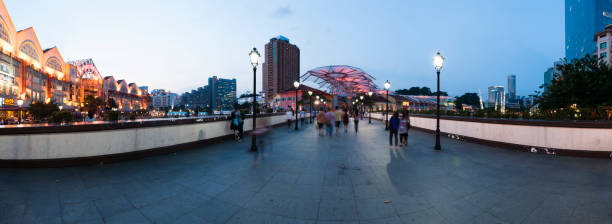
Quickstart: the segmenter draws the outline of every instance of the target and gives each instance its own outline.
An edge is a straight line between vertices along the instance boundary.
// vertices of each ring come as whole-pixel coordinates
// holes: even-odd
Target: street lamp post
[[[364,108],[365,106],[364,102],[363,98],[364,100],[364,95],[361,95],[360,97],[362,106],[361,109],[360,114],[360,119],[363,120],[363,116],[361,116],[364,112]]]
[[[371,124],[371,118],[372,106],[370,106],[369,115],[368,113],[369,117],[369,124]],[[371,102],[371,99],[372,101],[371,97],[373,93],[371,90],[369,93],[368,91],[368,94]]]
[[[21,124],[22,120],[22,113],[21,106],[23,105],[24,101],[21,99],[19,99],[18,98],[17,103],[19,107],[19,122],[17,122]]]
[[[300,84],[298,80],[295,80],[293,84],[296,90],[294,91],[296,92],[295,97],[295,115],[296,119],[295,122],[295,129],[297,132],[298,128],[298,120],[299,122],[298,113],[298,92]]]
[[[312,124],[312,110],[313,112],[312,107],[312,96],[313,92],[312,91],[308,91],[309,97],[310,106],[309,113],[309,123]]]
[[[259,61],[260,55],[256,48],[254,47],[252,51],[249,53],[250,59],[250,61],[253,67],[253,100],[252,107],[253,113],[252,126],[252,133],[254,133],[256,126],[257,110],[256,112],[257,107],[256,90],[256,72]],[[250,150],[253,151],[257,151],[256,139],[256,135],[252,134],[252,144]]]
[[[437,53],[434,57],[433,61],[437,74],[437,103],[436,124],[436,140],[434,149],[437,150],[441,150],[440,139],[440,72],[442,68],[444,60],[444,59],[438,51]]]
[[[385,117],[385,126],[386,124],[385,130],[387,130],[389,129],[388,124],[388,114],[389,110],[388,105],[389,101],[388,99],[389,93],[390,83],[388,80],[384,83],[384,87],[386,91],[386,105],[385,112],[386,110]]]

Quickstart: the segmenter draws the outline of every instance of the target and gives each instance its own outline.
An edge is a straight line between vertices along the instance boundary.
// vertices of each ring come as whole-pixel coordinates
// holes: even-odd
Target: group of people
[[[395,112],[390,119],[388,124],[389,132],[389,146],[391,150],[393,146],[393,138],[395,138],[395,149],[398,149],[398,133],[400,140],[400,147],[407,146],[408,136],[408,132],[411,127],[409,113],[405,110],[400,117],[398,112]]]
[[[293,109],[290,108],[290,109],[285,112],[285,115],[287,120],[288,128],[291,128],[292,126],[293,120],[295,117],[295,115]],[[298,112],[298,119],[302,126],[304,125],[306,116],[306,113],[303,109]],[[297,120],[296,122],[298,122]]]
[[[335,111],[327,110],[320,109],[316,114],[317,129],[319,133],[319,136],[329,135],[330,137],[333,133],[334,125],[336,130],[335,132],[337,136],[340,131],[341,123],[343,126],[345,133],[348,133],[348,128],[350,117],[353,117],[354,125],[354,129],[357,134],[358,130],[358,126],[360,118],[360,114],[356,111],[350,115],[348,109],[342,109],[336,106]],[[324,133],[323,128],[326,128]]]

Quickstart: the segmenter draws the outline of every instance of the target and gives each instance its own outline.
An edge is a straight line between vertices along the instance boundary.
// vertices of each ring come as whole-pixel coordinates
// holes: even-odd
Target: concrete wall
[[[500,124],[485,122],[464,121],[440,119],[440,128],[441,132],[479,139],[498,142],[542,148],[577,150],[599,151],[603,152],[612,151],[612,128],[591,128],[569,127],[542,126],[536,125],[524,125]],[[411,116],[411,126],[429,130],[435,130],[436,126],[436,119],[427,117]],[[373,114],[372,118],[384,119],[383,114]]]
[[[45,134],[0,135],[0,160],[25,160],[48,159],[73,158],[97,156],[131,152],[157,148],[199,141],[233,134],[228,120],[189,124],[136,128],[120,129],[84,132],[73,132]],[[257,118],[258,127],[280,124],[286,122],[285,115]],[[244,130],[248,131],[252,129],[252,118],[245,119]]]

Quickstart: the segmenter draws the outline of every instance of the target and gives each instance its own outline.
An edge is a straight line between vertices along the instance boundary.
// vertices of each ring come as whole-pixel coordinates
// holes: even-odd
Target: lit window
[[[22,45],[21,44],[20,51],[27,55],[31,58],[37,61],[39,60],[38,54],[37,54],[33,44],[32,41],[27,40]]]
[[[47,66],[57,71],[62,71],[61,66],[61,65],[57,59],[56,57],[50,57],[47,62]]]
[[[6,25],[5,27],[4,23],[0,23],[0,39],[1,39],[7,42],[8,43],[10,43],[10,38],[9,40],[8,32],[6,30]]]
[[[607,58],[607,52],[602,52],[600,55],[601,58]]]
[[[607,47],[607,42],[604,42],[600,43],[600,49],[606,49]]]

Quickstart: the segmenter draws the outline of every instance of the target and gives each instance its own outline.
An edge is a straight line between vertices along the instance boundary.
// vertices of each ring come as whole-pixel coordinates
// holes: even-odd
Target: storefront
[[[27,112],[25,107],[19,107],[18,102],[17,104],[17,99],[9,97],[0,97],[0,125],[3,124],[14,124],[18,122],[19,121],[19,117],[21,114],[22,118],[26,117]]]

